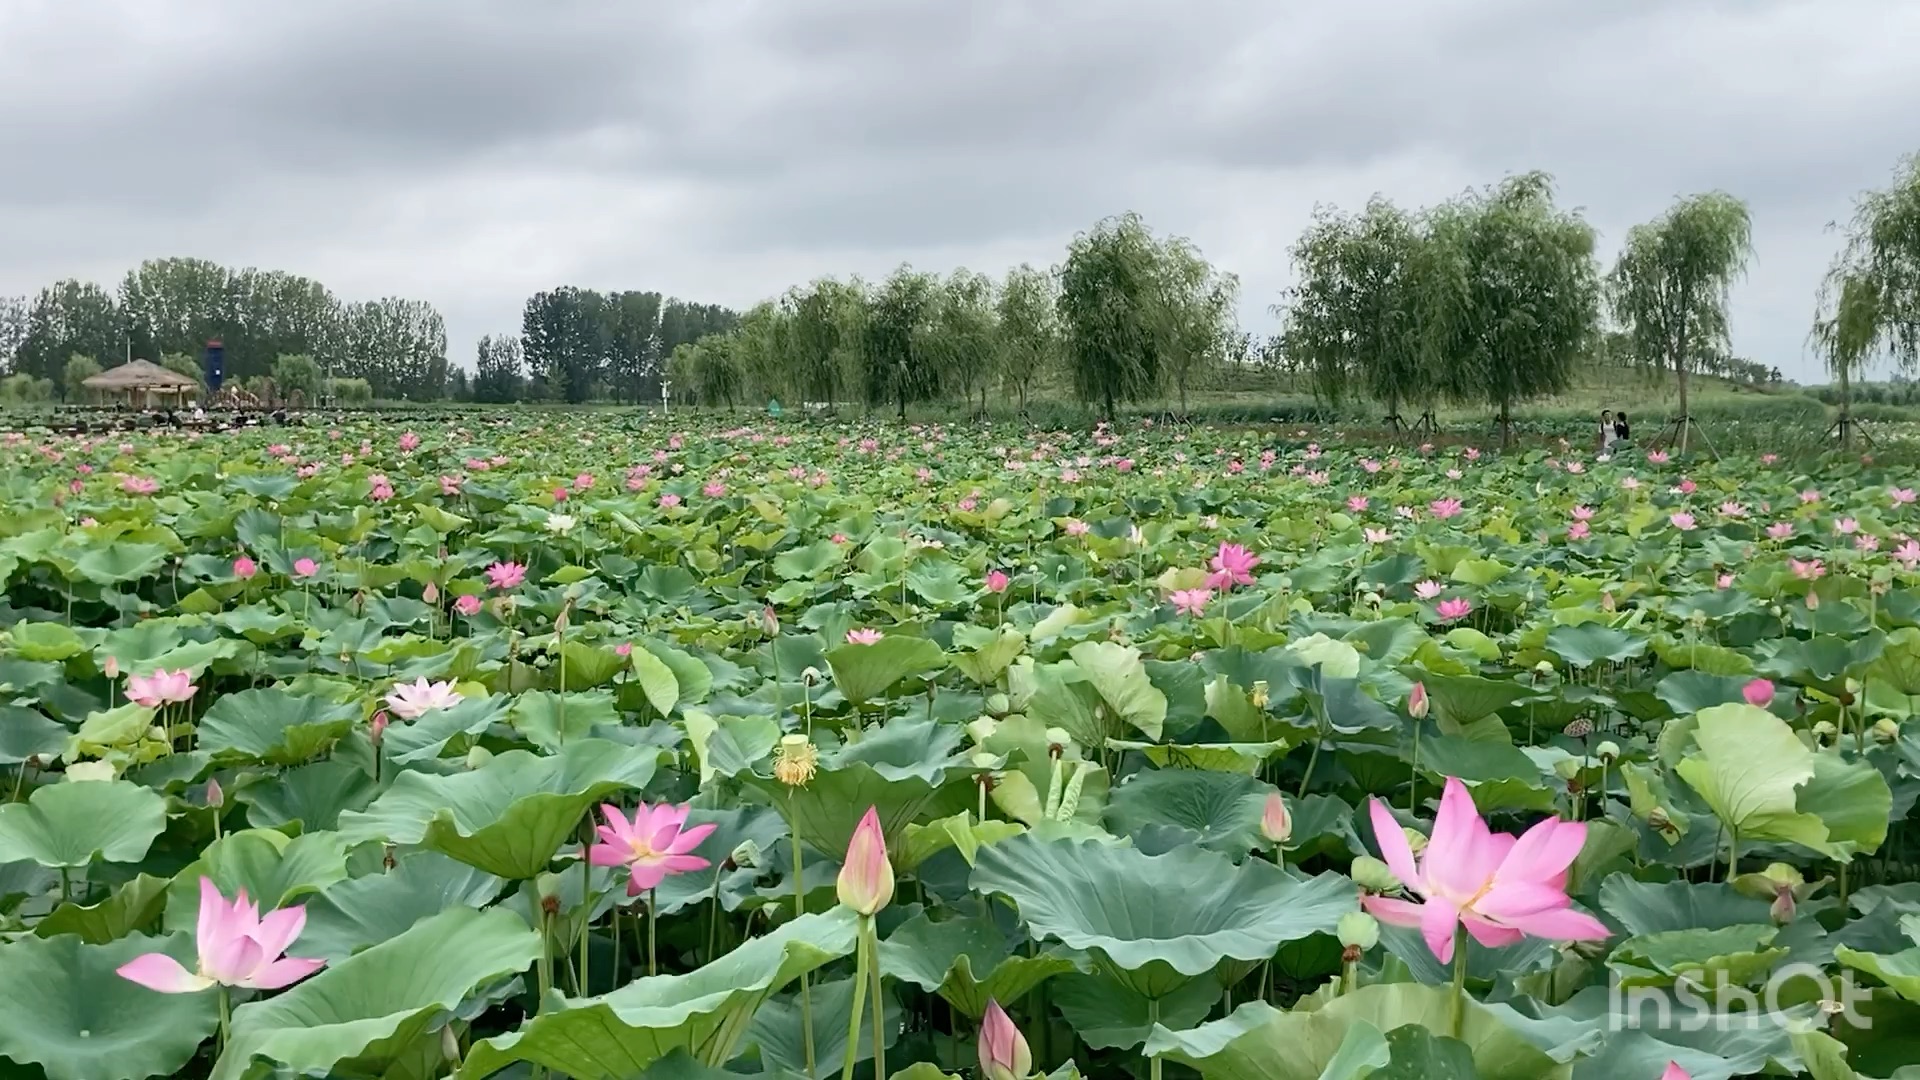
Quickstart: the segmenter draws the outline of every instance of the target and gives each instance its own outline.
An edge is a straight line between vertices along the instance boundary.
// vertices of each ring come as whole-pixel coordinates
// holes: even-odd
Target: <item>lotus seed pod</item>
[[[760,862],[760,851],[758,846],[753,840],[747,840],[733,848],[729,855],[729,861],[738,867],[750,869],[757,868]]]
[[[1363,951],[1373,948],[1379,941],[1379,924],[1374,917],[1364,912],[1348,912],[1338,920],[1336,931],[1337,936],[1343,946],[1356,947]]]
[[[1064,748],[1071,745],[1073,741],[1071,734],[1063,728],[1055,726],[1047,728],[1044,733],[1044,737],[1050,747]]]
[[[1596,748],[1596,755],[1609,764],[1619,757],[1621,749],[1617,743],[1610,740],[1601,742]]]
[[[1889,717],[1881,717],[1871,728],[1872,737],[1877,741],[1884,744],[1891,744],[1900,738],[1900,726]]]
[[[997,717],[1006,715],[1011,710],[1011,703],[1008,695],[1001,693],[994,693],[987,698],[985,704],[986,710],[992,715]]]
[[[467,755],[465,761],[466,767],[470,770],[478,770],[492,760],[493,756],[491,751],[481,746],[473,746]]]
[[[1388,866],[1380,859],[1367,855],[1361,855],[1353,860],[1350,870],[1350,875],[1358,886],[1370,893],[1385,893],[1397,890],[1401,884]]]

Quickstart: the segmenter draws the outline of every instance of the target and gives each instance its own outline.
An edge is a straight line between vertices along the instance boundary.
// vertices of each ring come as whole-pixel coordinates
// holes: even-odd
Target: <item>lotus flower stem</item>
[[[583,906],[580,939],[579,982],[581,996],[591,996],[589,977],[590,955],[590,935],[593,916],[593,899],[591,887],[591,864],[589,860],[590,845],[594,836],[590,811],[583,824],[585,836],[582,843],[582,884]]]
[[[1739,834],[1737,828],[1732,828],[1730,832],[1729,851],[1729,862],[1725,880],[1730,886],[1738,873],[1737,867],[1739,846]]]
[[[810,1003],[810,976],[804,972],[800,976],[800,1000],[802,1017],[804,1056],[807,1077],[811,1080],[816,1076],[814,1036]],[[793,859],[794,907],[794,918],[798,920],[804,913],[803,857],[801,840],[797,830],[790,830]],[[791,792],[789,798],[790,809],[789,820],[793,820],[791,812]]]
[[[648,889],[646,896],[646,913],[648,936],[648,965],[650,977],[657,975],[657,935],[655,897],[655,889]]]
[[[612,931],[612,961],[611,984],[616,987],[620,986],[620,966],[622,958],[621,947],[621,935],[620,930],[623,913],[616,899],[610,915],[610,919]]]
[[[857,1047],[868,980],[868,959],[867,942],[872,916],[861,916],[856,946],[856,971],[852,992],[852,998],[843,1064],[842,1080],[852,1080],[857,1062]],[[880,1048],[877,1039],[873,1048],[876,1057],[875,1076],[883,1076],[879,1060]]]
[[[1469,946],[1464,922],[1455,927],[1454,967],[1452,983],[1450,1034],[1454,1039],[1463,1039],[1462,1032],[1467,994],[1466,985],[1468,969]]]
[[[1154,1027],[1159,1024],[1159,998],[1150,998],[1148,1003],[1149,1021],[1149,1035]],[[1163,1067],[1160,1055],[1150,1055],[1149,1060],[1149,1070],[1150,1080],[1161,1080]]]
[[[1409,814],[1417,813],[1418,801],[1417,794],[1422,720],[1414,719],[1414,725],[1412,747],[1412,761],[1410,773]]]
[[[725,870],[726,864],[724,860],[715,869],[712,888],[710,894],[710,910],[709,929],[707,941],[707,962],[711,963],[717,958],[718,928],[721,916],[719,896],[722,876]]]
[[[872,1038],[876,1077],[888,1076],[885,1065],[884,1030],[884,1000],[882,996],[882,973],[878,955],[877,925],[874,919],[868,917],[865,921],[866,946],[871,984],[872,1008]]]
[[[215,1055],[216,1059],[225,1051],[230,1038],[231,990],[226,984],[220,984],[217,988],[219,1022]]]

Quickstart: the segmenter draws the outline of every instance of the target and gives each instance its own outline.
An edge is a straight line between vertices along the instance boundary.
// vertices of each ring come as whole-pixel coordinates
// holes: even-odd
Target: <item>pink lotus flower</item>
[[[845,636],[846,643],[854,645],[872,645],[878,643],[884,636],[882,632],[871,628],[861,628],[848,631]]]
[[[1636,477],[1629,475],[1621,479],[1620,485],[1624,490],[1631,491],[1637,490],[1641,486],[1640,482]]]
[[[1755,678],[1744,685],[1742,693],[1744,699],[1748,704],[1760,708],[1768,708],[1775,695],[1775,686],[1771,681],[1764,678]]]
[[[662,493],[658,500],[658,505],[663,508],[670,509],[677,507],[681,504],[682,500],[680,496],[672,492]]]
[[[1747,516],[1748,510],[1746,506],[1740,503],[1732,501],[1727,501],[1720,504],[1719,511],[1721,515],[1730,519],[1740,519]]]
[[[1464,475],[1460,469],[1456,468],[1451,468],[1446,471],[1445,476],[1451,480],[1460,480]]]
[[[1432,952],[1443,965],[1453,960],[1456,927],[1462,924],[1475,940],[1488,947],[1508,946],[1531,936],[1562,941],[1605,940],[1611,932],[1594,917],[1572,910],[1565,888],[1568,869],[1583,847],[1587,828],[1581,823],[1546,818],[1521,836],[1492,832],[1478,813],[1464,782],[1448,777],[1431,838],[1417,864],[1401,826],[1377,798],[1370,800],[1371,821],[1384,861],[1418,902],[1381,896],[1363,896],[1363,908],[1391,926],[1418,927]]]
[[[1573,540],[1583,540],[1590,536],[1590,527],[1586,521],[1576,520],[1568,528],[1568,539]]]
[[[416,449],[420,444],[421,440],[419,436],[413,432],[409,431],[402,435],[399,441],[399,445],[402,450],[409,453]]]
[[[569,497],[569,493],[567,488],[563,486],[557,486],[552,489],[552,498],[556,503],[566,501]]]
[[[130,494],[147,495],[155,493],[159,486],[158,482],[152,478],[130,475],[123,479],[121,484],[122,490]]]
[[[1816,489],[1807,489],[1800,491],[1798,496],[1801,503],[1810,505],[1819,503],[1822,498],[1822,493]]]
[[[717,481],[711,481],[704,485],[702,489],[703,495],[712,498],[724,497],[727,492],[727,487],[723,482]]]
[[[1650,451],[1646,456],[1646,460],[1652,464],[1664,464],[1670,460],[1670,456],[1666,451],[1658,450]]]
[[[1670,514],[1670,524],[1676,529],[1684,532],[1693,530],[1696,526],[1695,517],[1690,513],[1683,511]]]
[[[1579,505],[1572,508],[1570,512],[1573,519],[1584,522],[1589,521],[1593,518],[1595,513],[1592,508],[1584,505]]]
[[[129,701],[146,708],[158,708],[167,704],[187,702],[197,691],[189,671],[185,669],[170,672],[160,668],[150,675],[134,675],[129,677],[126,692]]]
[[[632,653],[633,649],[632,643],[622,641],[614,647],[614,652],[619,656],[623,658],[629,657]]]
[[[894,893],[894,877],[876,808],[870,806],[862,817],[851,838],[837,882],[837,895],[840,902],[861,915],[870,917],[888,905]]]
[[[1781,521],[1769,525],[1766,531],[1769,538],[1776,540],[1782,540],[1791,536],[1794,531],[1794,526],[1791,522]]]
[[[1442,621],[1453,621],[1467,616],[1472,611],[1472,604],[1468,599],[1456,597],[1441,601],[1436,607],[1436,613]]]
[[[1837,535],[1850,535],[1858,531],[1859,525],[1858,521],[1851,517],[1843,517],[1834,521],[1834,530]]]
[[[428,712],[459,704],[463,699],[451,681],[430,682],[421,676],[414,684],[397,684],[384,700],[392,713],[406,720],[414,720]]]
[[[1879,538],[1871,534],[1863,533],[1854,537],[1854,545],[1858,551],[1871,552],[1877,550],[1879,546]]]
[[[1429,507],[1430,512],[1437,518],[1444,520],[1459,515],[1462,511],[1462,504],[1460,500],[1455,498],[1443,498],[1430,502]]]
[[[1920,542],[1909,539],[1892,553],[1893,558],[1902,562],[1910,571],[1920,564]]]
[[[1189,589],[1173,591],[1169,597],[1177,613],[1199,618],[1213,596],[1213,590],[1208,588]]]
[[[1440,582],[1429,579],[1415,583],[1414,589],[1416,596],[1423,600],[1430,600],[1440,595],[1445,588]]]
[[[1364,538],[1368,543],[1383,544],[1391,541],[1392,535],[1389,530],[1369,527],[1363,530]]]
[[[635,896],[657,887],[668,876],[708,868],[710,860],[690,853],[718,827],[713,823],[684,827],[691,806],[660,803],[650,808],[643,803],[638,806],[630,823],[617,806],[603,804],[601,808],[605,823],[595,828],[600,842],[589,847],[588,861],[595,866],[625,866],[629,868],[628,896]]]
[[[456,612],[465,617],[471,617],[479,613],[482,607],[482,602],[479,596],[471,594],[463,594],[454,602],[454,608]]]
[[[1716,585],[1718,589],[1724,590],[1731,587],[1734,583],[1735,579],[1733,574],[1729,573],[1721,573],[1716,580]]]
[[[1789,558],[1789,565],[1795,577],[1805,580],[1816,580],[1824,575],[1825,569],[1822,560],[1816,559],[1805,561]]]
[[[1675,489],[1681,494],[1690,495],[1697,491],[1697,484],[1689,478],[1683,477]]]
[[[1241,545],[1222,542],[1210,563],[1214,572],[1207,577],[1207,585],[1212,588],[1226,590],[1236,585],[1247,585],[1253,582],[1251,572],[1261,560]]]
[[[1260,825],[1261,834],[1270,843],[1278,845],[1283,844],[1290,838],[1293,824],[1284,796],[1279,791],[1270,791],[1264,803]]]
[[[1087,535],[1090,531],[1090,526],[1084,521],[1077,519],[1070,519],[1064,524],[1067,535],[1079,537]]]
[[[982,1080],[1027,1080],[1033,1074],[1033,1061],[1027,1041],[995,999],[990,998],[980,1028],[977,1048]]]
[[[525,581],[526,567],[516,562],[496,562],[488,567],[486,571],[491,587],[501,590],[509,590],[517,587]]]
[[[1778,462],[1779,458],[1777,453],[1768,452],[1761,455],[1761,463],[1766,466],[1770,466]]]
[[[210,878],[200,879],[201,898],[195,937],[198,956],[197,969],[190,972],[170,956],[157,952],[140,955],[117,969],[118,975],[155,991],[172,994],[198,992],[218,985],[264,990],[280,989],[304,978],[325,965],[326,960],[281,957],[305,927],[304,905],[275,910],[263,918],[242,889],[230,904]]]
[[[986,573],[984,581],[985,587],[989,592],[997,594],[1006,592],[1010,580],[1006,572],[996,569]]]
[[[461,495],[463,481],[459,477],[451,475],[440,475],[439,480],[443,496],[454,497]]]
[[[595,485],[596,479],[591,472],[581,472],[573,479],[573,489],[577,492],[591,490]]]
[[[1896,488],[1890,490],[1889,495],[1894,506],[1910,504],[1914,503],[1917,497],[1915,489],[1910,488]]]
[[[293,563],[293,575],[302,578],[314,577],[318,572],[318,565],[312,558],[300,558]]]
[[[235,576],[243,580],[252,579],[258,572],[258,564],[249,557],[243,555],[235,559],[232,565],[232,571]]]
[[[1692,1080],[1691,1075],[1675,1061],[1670,1061],[1659,1080]]]
[[[1360,513],[1364,512],[1368,509],[1369,503],[1368,497],[1363,495],[1353,495],[1348,498],[1347,503],[1347,507],[1351,512]]]

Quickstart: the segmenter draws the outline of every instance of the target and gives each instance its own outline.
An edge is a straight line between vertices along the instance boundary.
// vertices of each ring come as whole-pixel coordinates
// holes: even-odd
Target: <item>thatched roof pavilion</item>
[[[183,396],[202,392],[198,381],[143,359],[138,359],[85,379],[83,385],[90,390],[106,394],[127,394],[127,404],[135,408],[154,407],[157,399],[170,398],[176,405]]]

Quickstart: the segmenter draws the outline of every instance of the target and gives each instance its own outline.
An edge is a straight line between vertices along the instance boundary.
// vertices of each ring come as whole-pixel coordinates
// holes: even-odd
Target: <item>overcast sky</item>
[[[1355,208],[1376,192],[1415,206],[1527,169],[1544,168],[1598,228],[1606,261],[1630,224],[1655,216],[1678,194],[1723,187],[1751,203],[1757,256],[1734,301],[1734,351],[1813,379],[1804,341],[1817,283],[1837,243],[1825,227],[1920,145],[1920,3],[1883,0],[705,0],[0,0],[0,293],[24,294],[65,275],[112,283],[142,258],[184,254],[311,275],[348,300],[395,294],[432,301],[446,315],[454,361],[468,368],[480,334],[517,331],[524,297],[554,284],[647,289],[740,307],[821,274],[881,276],[903,260],[928,271],[1056,264],[1070,235],[1109,213],[1138,209],[1156,231],[1183,234],[1242,281],[1248,328],[1271,330],[1267,308],[1291,279],[1286,252],[1317,201]]]

